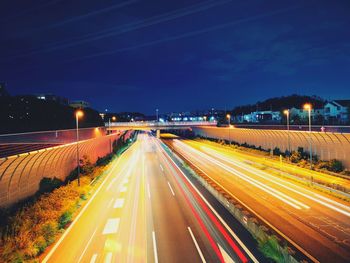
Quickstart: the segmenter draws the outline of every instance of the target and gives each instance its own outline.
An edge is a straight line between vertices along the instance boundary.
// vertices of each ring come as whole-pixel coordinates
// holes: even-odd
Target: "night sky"
[[[0,0],[0,81],[6,82],[10,94],[26,94],[51,93],[74,99],[82,99],[91,103],[92,107],[101,110],[107,108],[111,111],[140,111],[151,115],[157,107],[162,112],[216,108],[231,109],[235,106],[268,98],[296,93],[310,95],[316,94],[327,99],[350,98],[350,1],[296,1],[277,1],[257,0],[233,1],[224,0],[204,1],[177,1],[173,0],[151,1],[98,1],[42,0],[32,1]]]

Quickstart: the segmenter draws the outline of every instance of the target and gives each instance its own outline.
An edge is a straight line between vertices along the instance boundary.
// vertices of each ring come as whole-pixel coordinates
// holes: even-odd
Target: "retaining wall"
[[[241,144],[246,143],[250,145],[260,146],[266,150],[277,147],[282,151],[288,150],[288,131],[278,130],[264,130],[239,128],[217,127],[193,127],[192,130],[197,135],[211,138],[222,139],[236,142]],[[347,169],[350,169],[350,133],[311,132],[312,150],[313,154],[324,160],[336,159],[340,160]],[[309,143],[310,133],[303,131],[289,131],[290,141],[290,146],[291,150],[296,150],[300,147],[303,147],[305,151],[309,151]]]
[[[76,143],[72,143],[41,150],[0,159],[0,207],[8,206],[13,204],[36,193],[39,188],[40,181],[44,177],[54,178],[55,177],[64,180],[75,167],[76,169],[77,159],[76,153],[77,147]],[[99,158],[111,152],[111,143],[121,135],[117,134],[112,134],[107,136],[102,136],[79,142],[79,147],[80,157],[85,155],[94,163]],[[125,139],[129,138],[132,132],[126,132]]]

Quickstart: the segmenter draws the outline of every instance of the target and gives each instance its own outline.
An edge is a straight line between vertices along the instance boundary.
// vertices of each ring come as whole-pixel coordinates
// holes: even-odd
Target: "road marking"
[[[97,228],[98,227],[96,227],[88,242],[85,247],[78,261],[78,263],[80,262],[84,255],[94,236],[96,232]],[[97,258],[97,255],[96,256]]]
[[[169,182],[170,181],[167,182],[173,196],[175,196],[175,194]]]
[[[123,193],[127,191],[127,187],[125,186],[123,186],[120,190],[121,193]]]
[[[109,202],[107,206],[107,208],[111,208],[110,207],[114,199],[113,197]]]
[[[98,255],[96,254],[94,254],[91,259],[90,263],[95,263],[96,260]]]
[[[235,262],[229,255],[226,251],[225,249],[224,249],[218,244],[219,249],[224,259],[224,262],[227,263],[235,263]]]
[[[104,261],[106,263],[110,263],[112,260],[112,253],[110,252],[108,253],[107,254]]]
[[[111,169],[110,172],[105,178],[101,184],[95,192],[91,198],[83,208],[77,216],[73,221],[72,223],[63,234],[61,237],[50,251],[43,260],[43,262],[41,263],[45,263],[47,262],[58,247],[63,241],[64,239],[68,234],[84,212],[89,206],[101,189],[106,182],[109,177],[111,176],[112,172],[119,163],[121,159],[120,157],[115,164]],[[128,148],[124,153],[124,154],[131,149],[132,148]]]
[[[111,218],[113,219],[108,219],[103,231],[102,235],[117,233],[119,225],[119,223],[120,219],[118,218]]]
[[[191,236],[196,248],[203,263],[206,263],[206,261],[198,244],[194,236],[190,227],[188,227],[188,230]]]
[[[129,182],[128,178],[126,178],[123,180],[123,184],[127,184]]]
[[[163,166],[160,164],[160,169],[161,167],[162,172],[164,172]],[[157,155],[157,157],[158,157],[158,156]]]
[[[153,246],[155,263],[158,263],[158,257],[157,253],[156,240],[155,233],[153,230],[152,232]]]
[[[117,198],[114,204],[114,208],[119,208],[123,207],[124,203],[124,199],[123,198],[119,198],[118,200]]]
[[[148,198],[151,199],[150,192],[149,182],[148,184],[147,182],[147,186]]]

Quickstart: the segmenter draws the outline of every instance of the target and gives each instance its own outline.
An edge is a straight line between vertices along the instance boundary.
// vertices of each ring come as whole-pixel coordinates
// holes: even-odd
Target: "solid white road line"
[[[175,194],[169,182],[170,181],[167,182],[173,196],[175,196]]]
[[[188,230],[191,236],[196,248],[203,263],[206,263],[206,261],[200,248],[194,236],[190,227],[188,227]]]
[[[152,231],[153,246],[154,254],[154,262],[157,263],[158,263],[158,258],[157,251],[156,240],[155,233],[156,232]]]
[[[108,253],[107,254],[104,260],[104,263],[108,263],[112,262],[112,253],[110,252]]]
[[[162,172],[164,172],[163,166],[160,164],[160,169],[161,167]]]
[[[113,219],[108,219],[106,224],[102,233],[103,235],[117,233],[119,225],[119,223],[120,219],[118,218],[111,218]]]
[[[217,244],[222,255],[225,263],[235,263],[235,262],[229,255],[224,248],[221,247],[219,243],[217,243]]]
[[[98,255],[96,254],[94,254],[91,259],[90,263],[95,263]]]
[[[96,227],[88,242],[85,247],[78,261],[78,263],[81,261],[84,255],[92,240],[96,232],[97,228],[98,227]],[[97,258],[97,255],[96,256]]]
[[[118,198],[120,199],[116,199],[116,200],[113,207],[116,208],[122,208],[124,204],[124,199],[122,198]]]

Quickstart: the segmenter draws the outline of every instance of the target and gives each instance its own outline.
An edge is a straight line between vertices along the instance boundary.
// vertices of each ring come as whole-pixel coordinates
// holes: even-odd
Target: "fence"
[[[77,147],[75,143],[71,143],[41,150],[0,159],[0,207],[8,206],[13,204],[36,193],[39,188],[40,181],[43,177],[56,178],[64,180],[76,166],[77,162],[77,158],[76,153]],[[111,143],[121,135],[117,134],[112,134],[107,136],[101,136],[83,141],[79,141],[79,148],[80,156],[86,155],[92,162],[96,162],[97,158],[104,156],[112,150]],[[130,137],[131,131],[126,132],[125,139]]]
[[[290,132],[283,130],[269,130],[249,129],[239,128],[217,127],[193,127],[193,132],[197,135],[207,137],[227,140],[236,142],[241,144],[246,143],[250,145],[260,146],[265,150],[277,147],[282,151],[288,150],[288,135],[290,139],[290,150],[296,150],[300,147],[303,147],[305,151],[309,151],[309,143],[310,137],[312,144],[312,153],[323,160],[337,159],[341,161],[346,168],[350,170],[350,134],[348,133],[311,132],[311,133],[303,131],[290,131]]]

